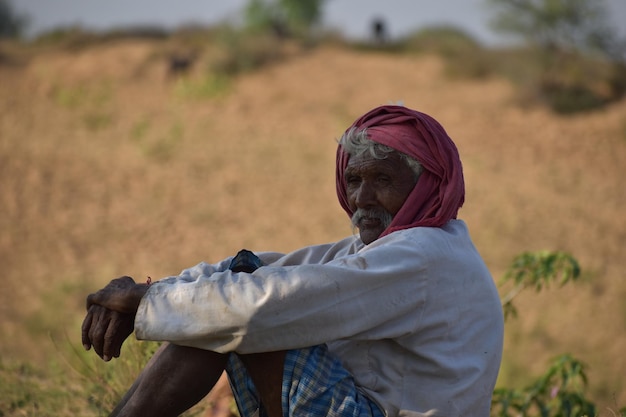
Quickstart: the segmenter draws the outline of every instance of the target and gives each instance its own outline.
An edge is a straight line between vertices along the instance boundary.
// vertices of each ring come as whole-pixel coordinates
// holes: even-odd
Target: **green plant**
[[[514,258],[510,267],[500,281],[500,286],[505,288],[512,284],[512,288],[502,297],[502,304],[505,316],[516,315],[517,311],[512,302],[515,297],[525,288],[534,288],[537,292],[553,283],[557,283],[562,286],[569,282],[579,279],[580,275],[580,267],[576,259],[568,253],[559,251],[541,251],[537,252],[525,252],[519,255]]]
[[[596,416],[596,407],[594,403],[584,397],[584,389],[588,383],[584,364],[567,353],[555,358],[545,373],[529,386],[521,389],[495,388],[492,400],[492,417],[521,417],[525,416],[564,417]]]
[[[569,354],[561,354],[552,361],[545,373],[529,385],[520,389],[498,387],[493,392],[491,417],[569,417],[596,416],[596,405],[585,396],[585,389],[587,385],[587,378],[584,364]],[[513,285],[501,299],[505,318],[518,314],[511,301],[524,289],[533,288],[538,292],[552,284],[564,285],[569,282],[578,280],[580,276],[580,267],[576,259],[568,253],[559,251],[541,251],[537,252],[525,252],[515,257],[511,265],[501,280],[501,286]]]

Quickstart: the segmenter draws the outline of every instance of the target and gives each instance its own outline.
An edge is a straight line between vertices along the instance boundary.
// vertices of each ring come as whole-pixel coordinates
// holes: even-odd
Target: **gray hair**
[[[376,159],[386,159],[389,154],[396,153],[403,159],[409,168],[413,171],[415,180],[418,179],[423,170],[422,164],[412,157],[396,150],[390,147],[371,140],[367,134],[367,129],[357,130],[357,128],[350,128],[338,141],[343,148],[345,152],[352,156],[359,156],[368,153],[372,157]]]

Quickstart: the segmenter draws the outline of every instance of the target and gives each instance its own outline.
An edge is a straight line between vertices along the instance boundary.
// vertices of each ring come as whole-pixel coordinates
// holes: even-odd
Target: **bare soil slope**
[[[168,276],[202,260],[213,261],[243,248],[287,251],[308,244],[335,240],[353,232],[337,203],[334,190],[334,141],[355,118],[376,105],[399,101],[435,116],[446,128],[460,149],[466,174],[467,198],[460,215],[468,223],[477,245],[497,279],[517,253],[528,250],[566,250],[578,258],[589,281],[579,285],[519,297],[520,319],[509,322],[501,383],[521,383],[543,371],[548,358],[567,351],[588,363],[592,396],[603,406],[626,405],[626,281],[625,167],[626,163],[626,101],[592,114],[563,118],[538,109],[516,107],[513,88],[504,80],[464,81],[446,79],[438,58],[357,52],[329,46],[298,53],[286,61],[230,81],[203,78],[199,73],[185,80],[166,79],[164,63],[156,57],[154,43],[127,40],[72,52],[50,51],[0,64],[0,261],[4,271],[0,280],[0,357],[42,361],[54,355],[42,334],[66,332],[78,342],[84,295],[119,275],[128,274],[139,278]]]

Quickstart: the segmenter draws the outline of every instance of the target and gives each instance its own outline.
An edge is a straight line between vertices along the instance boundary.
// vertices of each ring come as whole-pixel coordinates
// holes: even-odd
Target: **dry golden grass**
[[[510,84],[496,79],[474,82],[446,79],[439,59],[357,52],[328,46],[296,54],[286,61],[227,82],[193,77],[186,84],[167,79],[154,42],[125,40],[76,51],[43,51],[18,64],[0,65],[0,263],[3,267],[0,297],[0,358],[45,364],[58,354],[45,335],[68,333],[78,345],[84,295],[123,273],[140,279],[170,275],[202,260],[216,260],[242,249],[288,251],[304,245],[335,240],[352,232],[347,218],[337,204],[334,189],[334,141],[355,118],[376,105],[398,101],[431,114],[444,125],[460,149],[466,173],[467,199],[460,216],[468,222],[476,243],[496,278],[501,276],[513,257],[524,250],[569,250],[580,262],[589,281],[579,286],[519,296],[520,319],[509,322],[501,384],[520,384],[540,374],[549,358],[566,351],[588,363],[591,395],[601,408],[626,404],[626,338],[626,284],[623,279],[626,262],[625,170],[626,162],[626,102],[622,101],[602,111],[569,118],[558,117],[540,109],[517,108]]]

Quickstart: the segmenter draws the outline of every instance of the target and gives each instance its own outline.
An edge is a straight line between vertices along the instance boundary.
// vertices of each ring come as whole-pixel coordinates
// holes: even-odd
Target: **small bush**
[[[407,36],[403,41],[406,50],[410,52],[434,52],[446,56],[451,56],[464,53],[464,51],[480,49],[481,47],[479,43],[462,29],[452,26],[432,26],[420,30]]]
[[[483,78],[493,73],[493,66],[490,52],[483,48],[481,44],[463,30],[452,26],[433,26],[418,31],[408,36],[400,42],[403,50],[409,53],[434,53],[445,59],[447,75],[456,78]]]
[[[498,388],[493,392],[491,416],[500,417],[542,416],[549,417],[577,417],[584,416],[593,417],[597,415],[595,405],[583,396],[587,381],[584,364],[569,355],[565,354],[555,358],[545,374],[529,386],[523,389],[514,389]]]
[[[269,33],[265,33],[238,31],[229,27],[224,27],[217,36],[217,40],[219,48],[216,52],[209,60],[209,69],[214,73],[232,76],[257,69],[263,66],[277,61],[283,58],[284,54],[282,48],[281,40],[273,36]]]

